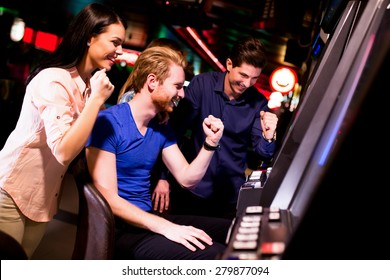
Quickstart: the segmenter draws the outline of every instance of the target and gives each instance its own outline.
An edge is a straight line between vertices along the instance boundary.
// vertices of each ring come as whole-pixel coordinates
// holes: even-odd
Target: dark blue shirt
[[[270,143],[262,137],[262,131],[260,121],[260,110],[268,111],[268,100],[253,86],[249,88],[236,100],[229,100],[228,96],[223,92],[225,72],[209,72],[200,74],[194,77],[185,91],[185,98],[181,100],[171,119],[177,131],[179,144],[182,143],[182,150],[189,161],[195,158],[203,144],[205,137],[202,126],[203,120],[210,115],[220,118],[224,124],[224,132],[220,142],[221,149],[216,151],[205,175],[201,182],[191,191],[200,197],[207,198],[221,194],[232,203],[236,203],[240,187],[245,181],[245,173],[248,149],[252,149],[264,159],[271,159],[275,150],[275,142]],[[191,130],[195,141],[186,141],[179,137]]]

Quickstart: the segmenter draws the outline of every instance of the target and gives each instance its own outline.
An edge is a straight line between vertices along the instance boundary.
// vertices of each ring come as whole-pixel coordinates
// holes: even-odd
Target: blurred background
[[[310,196],[320,189],[301,229],[297,233],[288,258],[313,259],[317,258],[380,259],[389,247],[388,234],[383,224],[389,214],[387,201],[386,187],[375,182],[385,182],[387,156],[385,151],[388,145],[383,124],[388,121],[387,106],[387,72],[389,60],[389,1],[369,0],[358,1],[338,0],[165,0],[0,0],[0,149],[15,126],[23,100],[27,75],[37,62],[57,48],[71,19],[86,5],[92,2],[102,3],[112,7],[128,20],[123,54],[108,74],[115,87],[112,97],[107,101],[108,105],[115,104],[119,90],[131,71],[134,62],[151,41],[157,38],[171,38],[181,45],[194,75],[209,71],[225,71],[225,62],[229,51],[234,42],[244,35],[252,35],[262,40],[267,49],[268,62],[255,86],[269,101],[268,106],[279,115],[278,140],[283,144],[265,188],[271,191],[261,194],[268,202],[260,201],[265,207],[273,201],[274,195],[286,191],[280,185],[288,187],[293,186]],[[72,255],[78,209],[73,177],[67,176],[63,181],[70,188],[64,188],[59,213],[50,224],[45,240],[33,259],[69,259]],[[306,158],[312,151],[306,146],[296,157],[294,154],[303,140],[315,144],[313,137],[327,126],[328,115],[330,131],[344,124],[330,142],[336,163],[328,173],[328,166],[321,166],[313,172],[318,164],[311,164],[307,172],[316,183],[306,179]],[[352,103],[345,118],[338,124],[331,122],[338,120],[337,110],[334,115],[317,113],[319,107],[338,105],[337,101],[344,102],[343,108]],[[281,67],[295,78],[293,86],[287,90],[276,88],[272,82]],[[386,15],[382,19],[378,12],[381,3],[386,3]],[[256,168],[259,159],[249,157],[248,166]],[[319,119],[324,123],[314,123],[315,129],[306,131],[311,121]],[[349,95],[349,90],[355,95],[348,101],[339,97]],[[292,131],[283,142],[283,135],[288,126]],[[360,18],[367,5],[370,8],[360,24]],[[358,54],[364,51],[369,59],[367,63]],[[352,123],[356,124],[350,136],[348,130]],[[349,40],[355,36],[357,44],[349,44]],[[295,117],[295,126],[290,126],[290,120]],[[347,20],[338,22],[342,14]],[[296,203],[306,207],[298,198]],[[369,49],[373,41],[375,48]]]
[[[0,0],[0,56],[1,116],[3,120],[0,143],[1,148],[16,123],[24,93],[24,82],[29,72],[39,60],[57,47],[71,19],[86,5],[92,2],[99,2],[112,7],[127,19],[128,25],[126,32],[125,53],[109,73],[110,78],[115,86],[115,91],[108,101],[108,105],[115,104],[119,89],[126,79],[137,56],[153,39],[163,37],[177,41],[185,51],[190,67],[194,75],[208,71],[224,71],[226,58],[233,43],[243,35],[253,35],[262,40],[268,50],[268,62],[255,86],[269,99],[273,90],[270,86],[270,74],[281,65],[296,72],[297,81],[294,89],[283,94],[283,106],[276,105],[279,114],[293,111],[298,103],[300,91],[306,81],[313,63],[313,44],[319,33],[321,19],[329,0],[302,0],[298,1],[276,0],[175,0],[168,1],[158,0],[100,0],[96,1],[78,0]],[[11,30],[23,32],[12,39]]]

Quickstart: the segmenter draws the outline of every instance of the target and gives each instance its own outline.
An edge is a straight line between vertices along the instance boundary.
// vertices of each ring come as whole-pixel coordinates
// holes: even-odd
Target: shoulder
[[[124,115],[122,112],[123,106],[119,106],[124,104],[119,104],[110,107],[106,109],[100,111],[94,125],[94,135],[98,134],[107,136],[108,134],[111,137],[120,133],[122,129],[124,123],[127,121],[123,119]]]
[[[51,102],[59,102],[66,99],[73,100],[73,97],[70,97],[70,95],[74,95],[75,92],[79,92],[77,85],[72,77],[71,73],[65,69],[59,68],[46,68],[38,73],[30,82],[27,86],[26,92],[28,92],[35,98],[35,102],[39,102],[45,100],[51,100]]]
[[[191,82],[194,81],[217,81],[224,78],[225,74],[224,72],[204,72],[206,73],[201,73],[195,76],[194,77]]]
[[[130,108],[127,103],[119,103],[121,104],[116,104],[107,108],[107,109],[102,110],[99,112],[99,116],[103,116],[110,119],[122,120],[128,116],[130,112]]]
[[[33,78],[29,84],[30,87],[40,88],[49,86],[66,85],[73,85],[73,79],[71,74],[68,70],[60,68],[46,68],[41,71]]]
[[[71,81],[72,77],[70,71],[62,68],[60,68],[50,67],[52,68],[48,68],[44,69],[38,73],[34,79],[46,79],[55,80],[70,79]]]
[[[225,77],[225,73],[221,72],[206,72],[197,75],[193,78],[188,86],[188,88],[192,88],[196,87],[201,88],[206,88],[208,89],[213,88],[218,85],[223,85],[224,77]]]

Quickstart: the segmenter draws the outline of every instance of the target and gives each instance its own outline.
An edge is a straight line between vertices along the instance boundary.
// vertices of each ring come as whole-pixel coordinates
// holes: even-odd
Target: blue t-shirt
[[[159,124],[157,118],[152,119],[144,136],[140,133],[133,118],[129,103],[120,103],[100,112],[97,119],[92,132],[86,144],[87,147],[92,146],[115,154],[118,184],[118,192],[120,196],[135,205],[146,211],[151,211],[150,179],[151,171],[161,151],[165,148],[176,143],[176,139],[170,124]]]

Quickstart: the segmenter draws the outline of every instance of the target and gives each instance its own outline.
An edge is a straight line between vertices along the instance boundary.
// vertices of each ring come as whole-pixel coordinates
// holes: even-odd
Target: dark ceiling
[[[224,66],[228,50],[235,41],[243,35],[250,34],[260,38],[265,43],[268,53],[268,63],[263,72],[267,76],[277,67],[282,65],[289,66],[296,69],[298,73],[302,72],[302,65],[307,59],[314,36],[318,30],[321,13],[324,9],[325,0],[302,0],[298,1],[282,0],[158,0],[103,0],[99,1],[77,0],[0,0],[0,6],[12,8],[19,11],[19,16],[23,18],[28,26],[59,35],[63,34],[70,19],[84,6],[90,2],[101,2],[113,7],[127,18],[130,24],[130,29],[142,29],[145,34],[140,42],[135,40],[137,34],[130,32],[129,39],[126,43],[126,47],[142,50],[152,39],[155,26],[163,24],[173,32],[195,52],[207,61],[213,68],[217,69],[216,65],[205,57],[205,53],[198,47],[196,42],[191,42],[185,27],[189,26],[196,31],[200,38]]]
[[[268,74],[277,67],[283,65],[292,67],[299,71],[303,62],[307,60],[311,45],[317,32],[322,12],[327,1],[319,0],[302,0],[298,1],[282,0],[175,0],[168,1],[162,0],[137,0],[133,1],[113,0],[105,1],[125,12],[130,20],[140,21],[151,29],[157,22],[161,22],[174,31],[196,51],[201,54],[196,42],[192,42],[185,29],[188,26],[196,30],[203,42],[223,65],[233,43],[241,36],[250,34],[260,38],[265,43],[268,53],[268,65],[263,73]]]

